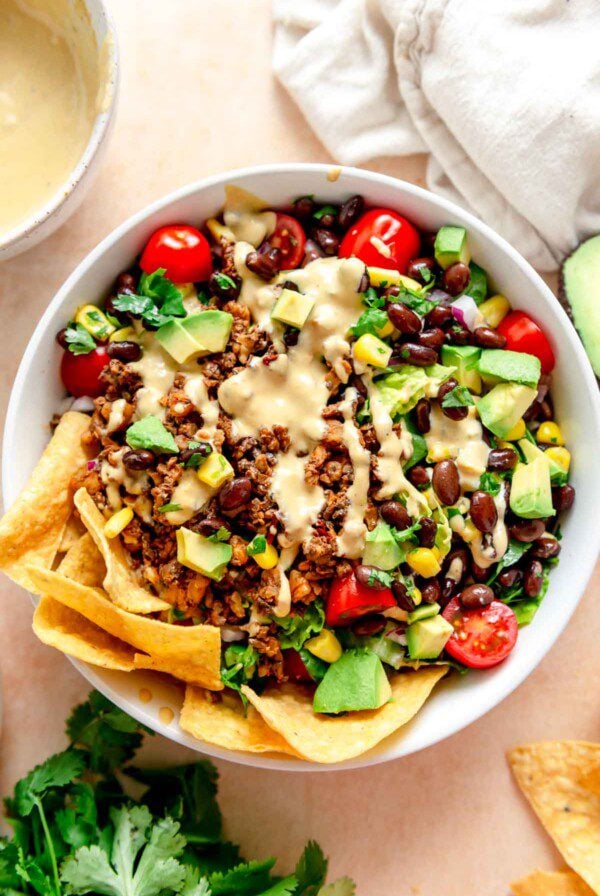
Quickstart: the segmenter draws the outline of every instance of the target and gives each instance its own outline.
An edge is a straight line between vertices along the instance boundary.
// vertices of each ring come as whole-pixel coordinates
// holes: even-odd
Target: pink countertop
[[[486,717],[454,737],[418,755],[376,768],[323,775],[266,772],[220,762],[222,804],[228,833],[251,856],[279,855],[286,870],[309,837],[317,838],[331,858],[332,872],[355,877],[360,896],[441,896],[489,896],[508,893],[508,882],[536,867],[558,868],[561,860],[514,787],[504,759],[506,749],[518,743],[549,738],[599,739],[599,631],[593,600],[600,588],[598,571],[566,632],[525,684]],[[42,309],[77,262],[115,225],[153,199],[189,181],[230,168],[271,161],[330,161],[328,156],[269,73],[270,23],[268,0],[169,0],[146,0],[142,15],[139,4],[110,1],[121,42],[122,80],[117,123],[101,173],[79,212],[45,244],[0,266],[0,294],[4,323],[10,334],[0,360],[0,407],[3,415],[20,357]],[[0,582],[0,663],[3,679],[4,716],[0,749],[0,792],[4,794],[29,767],[63,745],[62,722],[72,705],[86,695],[88,686],[62,655],[38,643],[30,629],[32,608],[27,595],[4,579]],[[423,157],[378,161],[368,167],[423,184]],[[151,750],[172,759],[176,752],[168,742],[155,738]]]

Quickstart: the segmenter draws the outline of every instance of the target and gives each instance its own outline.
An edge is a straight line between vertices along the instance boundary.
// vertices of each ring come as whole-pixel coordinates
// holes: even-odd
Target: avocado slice
[[[520,419],[535,399],[537,394],[537,389],[516,383],[511,382],[497,384],[483,397],[477,401],[477,409],[482,423],[495,435],[503,439]]]
[[[568,480],[568,474],[545,452],[532,442],[527,439],[521,439],[518,443],[527,463],[531,463],[538,457],[542,457],[549,465],[550,476],[552,485],[564,485]]]
[[[227,565],[232,557],[232,548],[227,542],[211,541],[199,534],[181,526],[176,532],[177,546],[177,559],[179,563],[216,581],[220,581],[224,574]]]
[[[178,319],[174,319],[164,324],[156,331],[155,336],[157,340],[162,346],[178,363],[182,364],[203,353],[204,349],[184,327],[182,321]]]
[[[363,649],[353,649],[343,653],[339,660],[330,666],[314,694],[313,705],[314,712],[333,714],[350,711],[376,709],[387,703],[391,696],[391,688],[381,661],[377,655],[371,651]]]
[[[517,515],[526,519],[534,519],[543,518],[556,515],[552,503],[551,483],[549,465],[546,458],[541,456],[526,464],[518,463],[513,474],[509,502],[511,510]]]
[[[315,305],[315,301],[310,297],[293,290],[284,288],[279,296],[271,312],[271,318],[298,329],[302,328],[308,319]]]
[[[470,255],[467,240],[467,233],[464,227],[449,225],[444,225],[438,230],[435,240],[434,249],[435,259],[444,270],[454,263],[461,262],[468,265],[470,259]]]
[[[479,373],[485,378],[491,378],[495,381],[499,380],[521,384],[533,388],[537,388],[541,372],[541,364],[538,358],[530,354],[500,349],[484,349],[481,353],[478,364]]]
[[[395,568],[404,560],[404,553],[396,541],[391,528],[386,523],[380,522],[374,529],[366,534],[365,541],[365,547],[362,560],[363,564],[377,567],[383,570],[390,570]]]
[[[441,611],[441,606],[437,603],[430,604],[422,604],[416,607],[413,611],[408,614],[407,621],[409,625],[422,620],[436,616]]]
[[[477,394],[481,393],[482,386],[480,376],[478,372],[477,367],[481,353],[481,349],[475,346],[464,346],[442,345],[441,358],[443,366],[452,366],[456,368],[455,377],[461,386],[465,387]]]
[[[452,626],[441,614],[414,622],[406,629],[406,636],[409,655],[411,659],[437,659],[454,630]]]
[[[559,298],[572,319],[586,350],[596,376],[600,378],[600,233],[579,244],[572,254],[566,258],[561,267],[559,285]]]
[[[182,320],[181,324],[185,330],[199,345],[203,355],[222,352],[225,350],[232,329],[233,317],[230,313],[214,309],[192,314]]]

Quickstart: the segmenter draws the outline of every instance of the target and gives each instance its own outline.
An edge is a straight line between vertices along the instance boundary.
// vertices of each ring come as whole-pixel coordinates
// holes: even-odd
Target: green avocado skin
[[[313,707],[314,711],[319,713],[336,714],[343,712],[376,709],[388,701],[391,695],[391,689],[381,661],[377,655],[369,650],[357,649],[344,652],[338,661],[330,666],[314,694]]]
[[[580,245],[566,258],[562,265],[559,288],[559,298],[572,318],[589,358],[596,376],[600,378],[600,233],[578,244]]]

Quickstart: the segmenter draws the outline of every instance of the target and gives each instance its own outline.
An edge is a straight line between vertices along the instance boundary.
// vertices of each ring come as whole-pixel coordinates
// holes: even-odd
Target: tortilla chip
[[[33,471],[27,484],[13,505],[0,521],[0,568],[16,582],[26,588],[31,587],[25,568],[32,565],[47,568],[51,567],[59,547],[64,529],[72,511],[70,484],[72,477],[87,459],[80,438],[89,426],[89,416],[75,412],[67,412],[62,417],[50,441]]]
[[[83,585],[57,572],[34,567],[27,567],[33,590],[41,595],[49,595],[86,618],[110,634],[155,658],[156,664],[153,668],[172,674],[186,681],[214,690],[221,690],[223,686],[220,676],[220,631],[218,627],[205,625],[189,626],[172,625],[126,612],[110,601],[103,590]]]
[[[92,587],[101,587],[106,574],[106,566],[102,557],[90,535],[87,531],[67,552],[58,567],[61,574],[82,584]]]
[[[336,718],[314,713],[312,706],[312,691],[299,685],[287,685],[267,690],[260,696],[247,686],[241,688],[244,694],[260,713],[269,726],[281,734],[300,756],[312,761],[324,763],[339,762],[361,755],[408,722],[419,710],[440,678],[447,672],[447,668],[438,666],[395,675],[391,681],[393,699],[378,710],[355,712]]]
[[[571,741],[537,743],[516,748],[510,752],[508,758],[518,784],[550,836],[568,864],[596,892],[600,892],[600,796],[585,787],[583,783],[588,775],[595,770],[600,762],[600,744]]]
[[[228,749],[254,753],[275,752],[298,755],[294,749],[275,731],[268,726],[254,707],[249,706],[245,716],[243,705],[239,697],[231,692],[225,691],[219,695],[219,702],[213,702],[204,690],[196,687],[187,686],[184,702],[180,717],[180,728],[199,740]]]
[[[73,514],[68,519],[62,534],[61,540],[58,549],[58,553],[66,553],[86,532],[85,527],[79,518]]]
[[[571,871],[551,872],[545,872],[537,870],[522,879],[511,884],[511,888],[514,896],[594,896],[594,893],[580,877]]]
[[[119,538],[107,539],[104,533],[104,526],[106,521],[85,489],[81,488],[75,493],[74,502],[88,531],[92,537],[106,564],[106,576],[104,580],[104,588],[113,602],[122,609],[132,613],[147,614],[170,609],[170,604],[153,595],[137,583],[127,559],[126,552]]]
[[[42,597],[36,609],[33,620],[33,631],[42,642],[64,653],[90,664],[113,670],[132,671],[135,667],[133,661],[134,650],[131,646],[113,637],[78,613],[50,597]]]

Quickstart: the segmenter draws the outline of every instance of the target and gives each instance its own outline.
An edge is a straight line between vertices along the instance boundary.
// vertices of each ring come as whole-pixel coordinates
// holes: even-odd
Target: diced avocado
[[[571,317],[584,345],[596,376],[600,378],[600,233],[582,242],[562,264],[559,289],[559,298]]]
[[[365,541],[365,547],[362,560],[363,564],[377,567],[383,570],[390,570],[395,568],[404,560],[404,554],[395,539],[390,526],[380,521],[374,529],[366,534]]]
[[[521,384],[533,388],[537,388],[541,372],[541,364],[538,358],[529,354],[507,350],[491,349],[483,349],[478,362],[478,370],[484,378],[490,377],[499,380]]]
[[[178,363],[183,364],[195,357],[199,356],[204,352],[203,348],[184,327],[182,321],[178,319],[173,319],[160,327],[154,334],[156,339],[163,347]]]
[[[535,399],[537,394],[537,389],[511,382],[509,383],[501,383],[495,386],[477,402],[477,409],[482,423],[495,435],[503,439],[520,419]]]
[[[271,312],[271,317],[276,320],[293,327],[300,329],[304,326],[314,307],[315,303],[314,299],[308,296],[293,290],[287,288],[282,290]]]
[[[551,455],[543,451],[536,445],[527,439],[521,439],[518,444],[525,457],[528,464],[533,461],[538,457],[543,457],[549,466],[551,482],[552,485],[564,485],[569,476],[560,465],[552,459]]]
[[[469,264],[470,256],[467,240],[467,233],[465,228],[459,226],[445,225],[440,228],[435,239],[434,250],[435,258],[439,265],[444,269],[455,263],[460,262],[464,264]]]
[[[548,460],[541,456],[526,464],[518,463],[513,474],[509,502],[511,510],[517,515],[523,518],[530,519],[543,518],[556,515],[552,503],[550,472]]]
[[[411,625],[416,622],[435,616],[440,612],[441,608],[438,603],[434,603],[430,604],[422,604],[416,607],[413,611],[408,614],[407,623]]]
[[[172,434],[157,417],[150,415],[135,422],[127,429],[125,439],[128,445],[134,449],[143,449],[152,451],[157,454],[177,454],[179,450],[176,442]]]
[[[388,702],[391,696],[391,688],[380,659],[374,652],[362,649],[355,649],[344,652],[340,658],[330,666],[314,695],[313,706],[314,712],[334,714],[343,712],[376,709]]]
[[[177,559],[179,563],[216,581],[220,581],[232,556],[232,548],[228,543],[219,541],[211,541],[199,534],[181,526],[176,532],[177,546]]]
[[[200,464],[197,474],[199,480],[214,488],[218,488],[235,475],[231,465],[225,456],[215,451],[214,451]]]
[[[443,616],[438,615],[420,620],[409,626],[406,631],[406,636],[409,655],[411,659],[436,659],[441,653],[453,632],[453,627]]]
[[[234,317],[228,312],[212,309],[206,311],[190,315],[182,320],[182,325],[186,331],[196,342],[200,347],[202,355],[224,351],[230,336]]]
[[[460,385],[470,389],[478,395],[481,391],[481,379],[478,372],[477,367],[481,352],[481,349],[475,346],[463,346],[443,345],[441,353],[442,364],[446,366],[452,366],[456,367],[456,371],[454,375]]]

